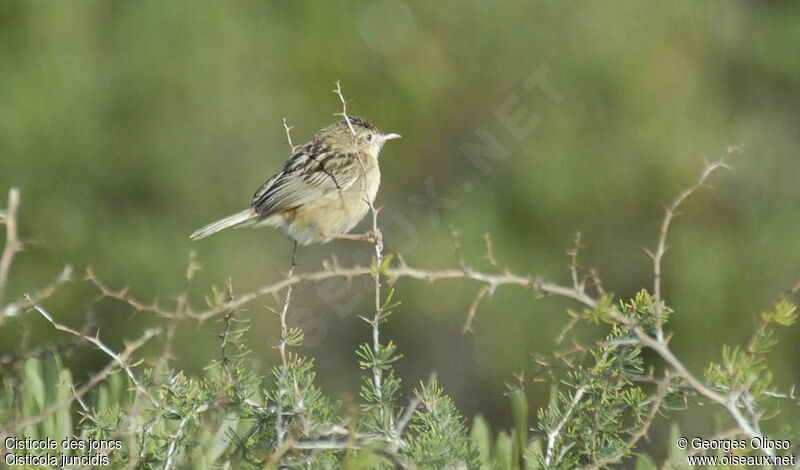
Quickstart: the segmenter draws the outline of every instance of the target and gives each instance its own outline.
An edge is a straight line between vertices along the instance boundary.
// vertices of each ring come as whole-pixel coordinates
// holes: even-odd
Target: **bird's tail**
[[[245,225],[252,222],[258,218],[258,214],[251,208],[247,209],[209,224],[197,230],[190,235],[190,239],[195,240],[199,240],[216,233],[227,228]]]

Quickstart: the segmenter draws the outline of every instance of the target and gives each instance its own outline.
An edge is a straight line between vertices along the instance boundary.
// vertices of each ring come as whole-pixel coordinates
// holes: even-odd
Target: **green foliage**
[[[375,348],[362,344],[356,352],[363,372],[359,413],[346,412],[317,386],[313,359],[288,351],[286,364],[273,367],[270,379],[259,373],[244,339],[250,324],[235,311],[228,312],[221,321],[220,356],[206,367],[201,378],[170,370],[163,359],[142,370],[139,386],[123,371],[112,372],[88,394],[74,402],[71,375],[54,352],[16,363],[16,373],[3,377],[4,394],[0,398],[0,410],[5,422],[26,423],[17,431],[17,437],[122,441],[121,449],[110,451],[110,468],[162,469],[167,468],[325,468],[368,469],[412,465],[419,469],[472,468],[490,470],[605,468],[635,456],[636,469],[657,468],[651,456],[637,453],[637,442],[656,417],[685,407],[686,401],[703,399],[671,379],[658,382],[646,365],[642,344],[636,340],[632,325],[652,332],[656,326],[654,299],[644,290],[627,302],[600,302],[599,307],[576,315],[592,324],[599,318],[610,324],[610,333],[601,341],[558,358],[564,376],[556,379],[553,364],[538,362],[554,380],[549,405],[537,410],[533,423],[522,379],[507,392],[513,429],[495,434],[482,416],[475,416],[470,431],[452,400],[433,379],[416,387],[411,407],[404,407],[394,365],[401,357],[393,341]],[[796,319],[794,303],[782,299],[772,310],[763,314],[748,347],[724,346],[721,361],[711,363],[705,375],[709,385],[719,392],[746,398],[762,419],[769,419],[777,408],[772,375],[767,366],[766,354],[775,344],[773,326],[790,326]],[[675,423],[671,428],[668,468],[682,467],[687,451],[673,445],[682,433]],[[72,450],[71,455],[89,455],[86,450]],[[230,292],[216,300],[233,298]],[[662,305],[665,319],[670,310]]]
[[[566,370],[559,386],[552,386],[550,405],[537,411],[536,434],[532,440],[517,438],[527,434],[527,404],[523,389],[513,388],[509,394],[514,427],[511,432],[501,431],[493,443],[491,430],[480,415],[473,422],[471,437],[477,448],[481,469],[541,469],[606,468],[634,456],[637,469],[650,470],[658,467],[649,455],[636,452],[638,439],[643,436],[657,416],[684,409],[688,400],[702,401],[703,397],[674,379],[657,380],[645,365],[643,346],[632,330],[633,324],[648,334],[654,334],[658,320],[654,298],[643,289],[632,300],[612,305],[609,296],[602,296],[595,308],[571,313],[575,317],[594,324],[600,321],[611,324],[611,332],[604,340],[588,348],[578,348],[578,353],[560,357],[561,368]],[[706,375],[709,384],[721,393],[749,401],[739,406],[756,414],[763,420],[773,417],[781,395],[775,392],[765,355],[776,343],[772,329],[772,325],[789,326],[796,320],[794,304],[783,298],[772,311],[761,314],[761,321],[747,347],[724,346],[722,363],[711,363]],[[668,468],[684,468],[688,451],[674,445],[682,434],[677,424],[671,424]],[[665,305],[661,305],[661,318],[665,322],[673,311]],[[551,375],[555,370],[552,364],[539,361]]]
[[[466,431],[465,420],[434,380],[414,391],[418,405],[407,418],[400,415],[409,411],[399,405],[400,384],[392,365],[401,357],[392,341],[375,352],[365,344],[357,350],[360,366],[366,371],[361,392],[361,413],[346,413],[316,385],[313,359],[287,351],[287,363],[273,367],[270,379],[260,374],[244,340],[249,324],[233,310],[224,316],[220,342],[220,358],[208,365],[200,378],[167,369],[165,359],[141,371],[140,385],[134,384],[122,370],[111,374],[87,396],[78,401],[84,409],[73,409],[71,373],[62,366],[57,354],[47,354],[44,359],[34,357],[16,364],[18,372],[2,378],[5,392],[0,398],[0,411],[8,423],[36,422],[19,430],[17,437],[121,440],[122,446],[109,454],[112,469],[219,468],[261,469],[266,468],[338,468],[359,469],[390,468],[400,461],[424,469],[472,467],[479,455]],[[216,292],[213,302],[233,297]],[[87,451],[74,450],[66,454],[88,455]],[[81,417],[78,423],[71,421],[75,410]],[[380,383],[373,375],[380,371]]]
[[[748,154],[734,162],[735,180],[684,214],[697,222],[671,241],[665,276],[671,305],[684,307],[674,343],[700,373],[712,357],[721,364],[720,345],[750,333],[752,311],[760,312],[759,299],[782,287],[799,262],[796,178],[800,170],[797,110],[800,105],[800,55],[796,54],[800,2],[682,2],[602,1],[570,6],[560,2],[513,0],[498,8],[483,0],[423,2],[137,2],[2,1],[0,196],[11,183],[23,188],[26,238],[47,241],[19,257],[29,264],[8,285],[9,302],[38,285],[57,259],[99,267],[117,286],[132,285],[142,298],[168,300],[176,285],[169,276],[184,266],[187,233],[208,220],[242,208],[257,185],[281,164],[288,151],[280,121],[286,115],[297,144],[333,119],[338,106],[329,91],[334,80],[341,79],[356,112],[407,138],[385,154],[380,202],[386,206],[388,244],[406,245],[405,259],[428,266],[449,266],[453,260],[445,227],[452,223],[469,238],[495,233],[498,260],[513,258],[515,271],[552,275],[563,267],[563,242],[576,227],[591,237],[592,263],[610,274],[619,299],[637,291],[646,273],[640,247],[652,245],[656,212],[705,155],[712,156],[721,144],[744,142]],[[505,402],[499,386],[512,373],[529,366],[529,353],[547,354],[565,304],[548,300],[528,309],[527,294],[499,290],[474,325],[481,359],[451,372],[473,386],[458,392],[464,401],[497,411]],[[286,244],[278,232],[234,232],[203,245],[203,282],[220,283],[230,274],[252,287],[286,264]],[[408,313],[392,319],[403,351],[422,351],[452,333],[469,302],[459,281],[436,285],[434,306],[430,288],[409,282],[401,290]],[[197,351],[197,359],[175,358],[169,368],[198,371],[215,352],[213,335],[195,329],[176,338],[178,349]],[[105,340],[118,346],[147,315],[129,319],[127,310],[106,302],[97,307]],[[226,380],[223,394],[237,404],[248,398],[263,404],[262,389],[271,387],[270,370]],[[792,341],[782,341],[768,356],[775,386],[786,388],[800,379]],[[408,384],[438,369],[442,383],[454,383],[444,355],[414,354],[403,370]],[[88,298],[72,291],[47,302],[69,324],[79,324]],[[508,152],[508,158],[485,158],[481,168],[460,150],[464,144],[484,144],[477,131]],[[352,359],[353,350],[331,340],[306,353],[340,363]],[[502,111],[538,125],[520,140],[498,116]],[[3,357],[27,341],[18,328],[0,328]],[[352,248],[330,243],[302,260],[309,267],[333,250],[345,261]],[[70,361],[76,385],[96,370],[96,361]],[[337,377],[337,386],[357,391],[359,370],[354,366]],[[272,317],[253,310],[254,331],[272,331]],[[540,70],[551,94],[521,84]],[[267,342],[258,340],[250,359],[266,360],[272,352]],[[37,327],[29,338],[37,347],[56,335]],[[595,333],[609,327],[608,309],[597,308]],[[464,259],[478,261],[483,247],[466,242]],[[401,15],[376,15],[372,4],[399,8]],[[781,419],[786,425],[800,422],[797,412],[786,409]],[[433,198],[426,204],[408,201],[429,189]],[[14,421],[10,410],[0,416],[0,424]],[[22,379],[19,367],[1,375]],[[166,376],[156,370],[151,383],[162,383]],[[547,400],[545,388],[530,403]],[[246,360],[239,371],[258,370]],[[230,385],[248,379],[259,385]]]
[[[785,298],[776,303],[774,310],[761,314],[760,322],[747,347],[725,345],[722,349],[722,361],[710,363],[705,373],[706,380],[722,393],[744,396],[750,406],[766,406],[766,418],[773,417],[777,411],[777,401],[767,393],[772,390],[774,376],[768,365],[766,355],[777,343],[774,334],[773,326],[790,326],[795,322],[797,317],[795,304]]]
[[[567,374],[563,382],[565,389],[558,392],[557,404],[538,411],[538,429],[546,435],[557,434],[546,455],[542,456],[540,463],[541,468],[574,468],[586,465],[619,453],[626,455],[630,452],[623,437],[645,423],[648,410],[647,403],[648,396],[637,382],[645,376],[640,346],[625,344],[624,339],[630,334],[626,329],[615,325],[606,340],[587,351]]]
[[[479,451],[467,434],[464,420],[460,415],[451,398],[446,396],[435,379],[426,384],[422,382],[415,392],[421,407],[414,415],[409,426],[409,435],[402,455],[409,456],[409,460],[417,463],[420,469],[473,468],[478,465]]]
[[[185,235],[207,221],[244,208],[256,187],[282,164],[288,153],[280,118],[287,117],[296,144],[304,142],[339,110],[330,85],[341,79],[354,114],[363,114],[384,129],[406,135],[381,161],[384,178],[378,203],[386,206],[386,235],[412,264],[423,259],[426,266],[449,266],[453,260],[446,232],[452,223],[469,239],[494,233],[498,259],[513,257],[516,271],[555,275],[563,265],[563,246],[573,230],[581,229],[596,250],[590,263],[612,274],[614,290],[627,296],[640,288],[645,269],[640,247],[652,245],[658,210],[706,156],[713,157],[720,145],[744,143],[747,154],[733,163],[738,174],[685,215],[699,222],[671,241],[667,266],[681,269],[665,276],[672,305],[692,306],[698,327],[681,330],[687,353],[701,358],[720,351],[718,345],[704,339],[710,330],[734,339],[750,332],[748,309],[759,309],[755,286],[780,289],[799,263],[796,178],[800,171],[798,124],[800,61],[796,53],[800,2],[661,2],[601,0],[573,8],[561,2],[510,0],[499,9],[484,0],[384,1],[407,15],[376,14],[369,2],[168,2],[48,1],[6,0],[0,3],[0,104],[0,200],[12,184],[21,186],[29,239],[48,241],[24,255],[28,267],[18,272],[7,294],[20,296],[56,269],[53,259],[98,267],[118,286],[132,285],[143,298],[169,300],[177,285],[170,276],[183,267],[189,246]],[[506,345],[528,345],[533,353],[547,352],[550,332],[562,321],[563,303],[539,302],[535,315],[521,307],[525,294],[495,295],[491,311],[509,312],[509,320],[488,328],[476,327],[485,359],[475,363],[466,380],[481,385],[461,396],[499,410],[505,397],[477,395],[527,365],[528,353],[508,354]],[[203,282],[222,283],[230,274],[250,287],[272,277],[288,256],[282,235],[268,230],[255,233],[238,231],[200,245],[204,259]],[[436,318],[419,335],[405,335],[402,349],[418,351],[450,332],[466,309],[460,282],[437,285]],[[87,300],[79,294],[52,298],[50,307],[78,324]],[[409,282],[401,297],[410,312],[430,312],[430,290]],[[112,306],[103,312],[103,335],[119,345],[128,331],[117,322],[125,310]],[[460,148],[496,141],[508,158],[485,157],[480,168]],[[177,343],[210,357],[215,345],[211,335],[178,335]],[[538,125],[520,141],[496,115],[500,111]],[[443,367],[439,359],[416,356],[405,365],[415,379]],[[331,249],[344,261],[352,253],[350,245],[328,244],[324,250],[312,250],[303,261],[315,266]],[[557,102],[543,89],[521,85],[538,73],[564,99]],[[317,347],[341,364],[353,353],[330,342]],[[422,321],[417,314],[393,318],[399,331],[415,331]],[[438,200],[409,203],[429,177]],[[4,354],[21,344],[19,331],[0,331]],[[464,243],[464,258],[475,261],[483,254],[480,243]],[[800,369],[785,361],[775,369],[800,382]],[[258,314],[253,328],[266,332],[272,317]],[[197,368],[197,361],[176,358],[175,368]],[[259,358],[268,357],[269,345],[251,344]],[[90,372],[74,363],[75,379]],[[391,37],[397,41],[391,50],[379,46]],[[778,354],[793,354],[787,341]]]
[[[548,404],[531,414],[522,374],[507,393],[513,428],[493,433],[485,418],[476,417],[469,432],[465,419],[434,377],[420,384],[406,401],[394,366],[402,357],[393,341],[380,342],[379,328],[398,305],[393,288],[381,303],[380,277],[388,274],[390,262],[372,265],[377,310],[372,317],[362,317],[372,328],[372,342],[355,349],[362,375],[357,406],[346,407],[329,397],[317,383],[314,360],[290,349],[302,346],[305,334],[300,327],[288,326],[286,317],[291,297],[287,294],[281,316],[280,363],[266,374],[254,359],[245,339],[250,325],[232,305],[238,305],[230,284],[224,289],[213,288],[207,299],[214,315],[220,314],[219,353],[198,375],[185,372],[170,363],[171,334],[164,335],[164,353],[146,360],[131,359],[135,350],[164,329],[150,330],[117,354],[96,336],[64,326],[32,300],[30,305],[54,327],[94,346],[111,358],[111,363],[75,388],[70,370],[64,367],[58,353],[46,349],[21,353],[3,377],[0,410],[3,434],[21,438],[112,442],[120,445],[110,449],[60,448],[65,455],[85,457],[101,455],[109,458],[108,468],[164,469],[189,468],[285,469],[386,469],[391,468],[532,470],[612,467],[629,461],[642,470],[657,468],[651,456],[641,452],[640,440],[659,416],[667,416],[692,402],[722,411],[719,423],[732,425],[729,436],[764,437],[762,426],[776,416],[782,399],[795,400],[793,391],[779,392],[766,357],[778,345],[774,329],[793,325],[797,321],[796,306],[787,297],[763,314],[747,346],[724,345],[720,361],[709,364],[703,381],[695,377],[672,352],[664,327],[674,311],[644,289],[630,300],[617,302],[597,284],[597,298],[590,297],[573,264],[573,288],[527,281],[541,292],[556,292],[581,302],[586,308],[573,313],[562,338],[581,321],[606,333],[601,340],[586,346],[575,341],[571,350],[554,353],[554,360],[537,359],[536,378],[548,377],[552,386]],[[676,422],[670,425],[669,458],[663,468],[682,468],[690,451],[674,444],[683,436]],[[184,316],[205,319],[204,315],[188,314],[182,297],[175,312],[149,308],[169,320],[172,332]],[[503,279],[520,285],[520,277],[507,272],[497,277],[462,269],[492,289]],[[105,295],[125,301],[144,311],[141,303],[101,286]],[[791,426],[780,429],[786,436],[798,431]],[[191,280],[194,264],[190,264],[186,281]],[[22,450],[39,456],[43,450]]]

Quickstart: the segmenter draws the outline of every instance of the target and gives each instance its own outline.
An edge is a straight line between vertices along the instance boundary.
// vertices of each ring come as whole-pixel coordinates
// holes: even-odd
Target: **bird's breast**
[[[327,239],[321,234],[341,234],[350,232],[367,214],[377,195],[380,184],[380,171],[376,160],[374,164],[364,165],[364,173],[348,187],[328,194],[291,211],[291,214],[285,214],[285,229],[290,236],[301,243],[318,242]]]

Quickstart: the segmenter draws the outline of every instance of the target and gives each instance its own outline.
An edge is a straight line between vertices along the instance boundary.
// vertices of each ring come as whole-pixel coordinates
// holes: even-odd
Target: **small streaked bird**
[[[295,148],[292,155],[281,170],[262,184],[253,197],[249,208],[202,227],[190,235],[191,240],[198,240],[230,227],[263,226],[280,227],[298,244],[324,243],[334,238],[371,241],[368,235],[347,235],[366,215],[376,196],[380,183],[378,156],[385,142],[401,137],[393,133],[383,133],[366,120],[356,117],[348,117],[317,132],[310,142]]]

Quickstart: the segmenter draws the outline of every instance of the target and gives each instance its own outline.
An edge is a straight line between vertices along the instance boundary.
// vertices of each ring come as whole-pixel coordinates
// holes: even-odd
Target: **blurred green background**
[[[515,272],[568,283],[566,251],[576,230],[583,234],[582,265],[598,268],[608,289],[624,299],[652,283],[650,261],[642,248],[654,246],[664,204],[699,175],[705,161],[740,143],[744,150],[730,160],[733,170],[713,176],[714,190],[702,191],[687,204],[672,233],[665,268],[665,295],[675,313],[673,347],[698,374],[726,343],[745,343],[757,318],[800,274],[800,53],[800,4],[793,2],[566,2],[406,1],[394,0],[313,2],[239,1],[36,2],[7,0],[0,3],[0,194],[14,184],[22,189],[21,231],[32,244],[15,261],[9,295],[11,299],[46,283],[68,262],[80,273],[89,264],[110,286],[128,286],[143,301],[159,297],[166,306],[183,287],[185,266],[192,248],[203,266],[189,290],[197,306],[212,285],[231,280],[239,293],[276,280],[288,265],[291,243],[278,231],[229,231],[194,244],[186,236],[201,225],[246,207],[253,192],[289,156],[281,120],[286,117],[299,144],[332,120],[340,105],[330,90],[340,79],[352,111],[405,138],[387,145],[382,156],[383,183],[379,197],[388,252],[400,252],[413,267],[457,267],[451,231],[460,230],[465,259],[485,270],[483,233],[492,233],[497,260]],[[508,424],[504,383],[514,381],[513,374],[532,370],[531,354],[551,354],[571,303],[555,298],[535,300],[531,291],[504,287],[480,306],[473,335],[460,332],[478,285],[464,280],[432,284],[403,280],[396,285],[402,305],[382,331],[406,354],[397,367],[408,388],[434,371],[466,416],[481,412],[498,425]],[[369,327],[356,316],[370,310],[369,282],[332,282],[296,290],[292,316],[308,332],[304,353],[317,359],[320,383],[334,396],[350,402],[357,392],[355,345],[369,339]],[[75,282],[45,304],[59,318],[78,327],[90,312],[107,341],[116,347],[159,319],[110,301],[93,302],[98,292],[85,282]],[[218,354],[218,323],[183,325],[178,332],[175,366],[197,372]],[[29,315],[6,322],[0,330],[0,353],[65,339],[48,325]],[[276,300],[262,298],[248,306],[254,356],[267,365],[277,362],[269,338],[276,335],[276,318],[265,309]],[[343,265],[369,262],[370,248],[346,241],[301,249],[298,270],[313,270],[334,253]],[[771,355],[779,386],[786,388],[800,379],[797,327],[780,332],[781,344]],[[66,361],[85,374],[105,364],[106,358],[84,347]],[[706,417],[677,414],[686,428],[703,434],[712,426]],[[546,403],[546,386],[528,389],[535,406]],[[492,157],[474,158],[476,145],[492,141]],[[577,329],[577,338],[589,343],[604,329]]]

